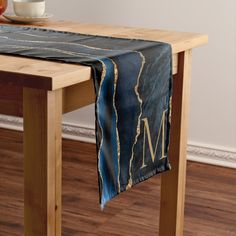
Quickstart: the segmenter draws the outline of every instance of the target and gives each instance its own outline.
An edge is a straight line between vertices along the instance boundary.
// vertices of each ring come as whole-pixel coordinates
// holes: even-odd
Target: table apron
[[[89,80],[73,85],[63,88],[63,106],[62,108],[63,114],[67,113],[88,105],[94,103],[95,99],[94,85],[92,80]],[[23,87],[18,85],[6,84],[0,84],[0,114],[16,116],[23,117]],[[175,78],[178,73],[178,56],[176,53],[173,57],[173,73]]]

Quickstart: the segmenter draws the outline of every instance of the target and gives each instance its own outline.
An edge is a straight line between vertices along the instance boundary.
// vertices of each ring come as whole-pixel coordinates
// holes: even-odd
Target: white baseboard
[[[189,142],[188,145],[188,160],[215,165],[227,167],[232,168],[236,168],[236,150],[222,147],[197,143]],[[64,121],[62,125],[63,135],[62,133],[63,138],[80,141],[95,143],[95,132],[94,127],[83,126],[76,124],[65,122]],[[0,115],[0,128],[4,128],[16,130],[23,131],[23,122],[22,118],[12,117],[10,116]]]
[[[188,160],[204,163],[209,164],[221,166],[225,167],[234,168],[236,169],[236,150],[231,149],[229,148],[219,147],[211,145],[198,144],[194,143],[189,143],[188,146]]]
[[[95,131],[94,127],[83,126],[76,124],[65,122],[63,122],[62,127],[62,137],[67,139],[81,141],[92,143],[95,143]],[[23,131],[23,119],[21,118],[11,116],[1,115],[0,116],[0,128],[4,128],[13,130],[22,131]]]

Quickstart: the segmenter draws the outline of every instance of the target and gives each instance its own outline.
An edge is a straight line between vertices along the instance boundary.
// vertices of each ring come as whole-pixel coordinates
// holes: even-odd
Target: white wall
[[[47,0],[48,11],[54,14],[56,18],[88,22],[106,23],[120,25],[170,29],[184,31],[202,32],[209,34],[209,45],[194,50],[193,57],[193,71],[191,91],[191,98],[190,121],[189,142],[194,143],[202,143],[207,146],[220,146],[224,148],[236,148],[236,0],[181,0],[177,1],[173,0],[121,0],[117,1],[113,0],[101,0],[97,1],[91,0]],[[94,113],[93,106],[91,106],[65,116],[65,121],[92,126],[94,125]]]

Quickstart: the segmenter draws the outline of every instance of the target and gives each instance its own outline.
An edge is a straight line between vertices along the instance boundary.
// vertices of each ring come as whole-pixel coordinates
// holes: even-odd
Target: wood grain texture
[[[63,221],[62,236],[154,236],[158,235],[158,217],[160,197],[160,176],[158,175],[136,186],[112,201],[108,205],[102,213],[98,205],[98,196],[95,145],[66,140],[63,140],[63,210],[62,219]],[[236,179],[236,170],[196,163],[189,162],[187,166],[187,175],[186,198],[185,219],[184,236],[236,236],[236,189],[235,185]],[[0,165],[1,169],[0,176],[0,236],[23,236],[23,156],[22,133],[0,129]]]
[[[92,80],[90,80],[78,84],[67,87],[63,89],[63,114],[66,113],[70,112],[85,106],[91,104],[95,102],[95,96],[96,98],[94,84]]]
[[[179,63],[178,74],[175,76],[173,88],[172,106],[170,143],[169,156],[172,168],[170,172],[164,173],[161,177],[161,198],[160,221],[160,235],[183,236],[184,211],[186,172],[187,152],[188,118],[189,103],[190,77],[192,55],[191,54],[191,50],[189,50],[179,54]]]
[[[0,114],[13,115],[22,117],[23,115],[23,88],[18,86],[10,85],[4,85],[0,84]]]
[[[25,236],[54,236],[61,235],[61,149],[61,133],[62,111],[62,90],[50,91],[41,90],[28,88],[24,88],[23,92],[24,112],[24,196],[24,208]]]
[[[86,66],[76,65],[40,60],[10,56],[0,55],[0,83],[11,84],[42,89],[53,90],[76,84],[91,79],[91,68]],[[176,72],[177,65],[176,56],[177,53],[207,43],[207,36],[202,34],[186,33],[151,29],[135,28],[103,25],[91,24],[84,24],[72,22],[56,21],[58,22],[51,22],[45,25],[44,28],[48,28],[88,34],[111,36],[125,38],[135,38],[158,41],[166,42],[171,44],[173,51],[174,58],[173,59],[173,71]],[[0,19],[0,24],[6,24],[1,17]]]

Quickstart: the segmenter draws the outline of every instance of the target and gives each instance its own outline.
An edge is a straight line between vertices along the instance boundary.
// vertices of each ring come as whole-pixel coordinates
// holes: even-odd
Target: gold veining
[[[109,51],[114,52],[112,51],[123,52],[134,52],[136,51],[127,50],[111,49],[95,47],[82,44],[78,43],[67,42],[61,41],[62,42],[47,41],[31,40],[24,40],[11,38],[7,36],[0,36],[0,38],[2,38],[10,40],[19,42],[34,43],[51,44],[62,44],[76,46],[81,46],[90,49],[105,51]],[[17,32],[15,33],[21,34],[23,34],[19,32]],[[38,37],[35,35],[31,35],[36,37]],[[27,35],[26,33],[25,35]]]
[[[102,185],[101,190],[101,194],[102,196],[103,188],[103,183],[104,183],[100,168],[100,160],[101,152],[101,148],[103,144],[103,130],[100,122],[99,117],[97,117],[100,128],[102,133],[101,138],[102,136],[100,144],[98,151],[98,170],[101,181],[101,185]],[[98,101],[100,97],[102,85],[106,75],[106,66],[104,62],[102,61],[101,60],[102,66],[102,73],[101,80],[98,93],[97,100]],[[97,103],[97,109],[99,115],[99,107]]]
[[[170,96],[169,105],[169,123],[171,124],[172,108],[172,96]]]
[[[7,44],[4,44],[2,47],[0,44],[0,48],[5,48],[6,46],[9,47],[17,49],[38,49],[48,51],[52,51],[57,52],[68,55],[75,56],[84,56],[88,58],[96,60],[102,62],[101,59],[99,59],[90,55],[91,54],[81,53],[69,51],[53,48],[37,47],[23,46]]]
[[[171,121],[172,111],[172,95],[170,96],[169,105],[169,119],[168,120],[170,125],[171,125]],[[170,143],[170,138],[168,144],[167,149],[167,153],[169,153]],[[169,162],[168,161],[168,166],[170,170],[171,168],[171,166]]]
[[[116,63],[111,59],[110,59],[112,62],[114,66],[114,78],[115,76],[114,83],[114,87],[113,102],[113,106],[116,116],[116,127],[117,143],[117,147],[118,163],[118,174],[117,178],[118,186],[118,192],[120,192],[120,142],[118,128],[118,114],[115,103],[116,90],[117,86],[118,78],[118,69]]]
[[[134,148],[137,142],[138,138],[138,137],[140,134],[141,117],[142,115],[142,104],[143,102],[141,98],[138,90],[139,88],[139,84],[141,75],[146,61],[144,56],[141,52],[135,51],[136,52],[139,54],[142,59],[142,63],[137,80],[137,85],[136,83],[135,89],[134,89],[137,96],[137,98],[140,104],[140,113],[138,119],[138,124],[137,124],[135,140],[132,146],[132,152],[130,161],[129,170],[129,177],[130,175],[129,181],[126,187],[126,189],[127,189],[131,188],[133,184],[132,179],[132,164],[134,157]]]

